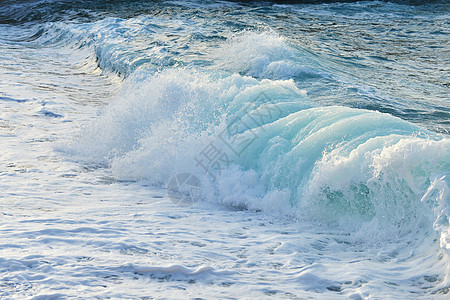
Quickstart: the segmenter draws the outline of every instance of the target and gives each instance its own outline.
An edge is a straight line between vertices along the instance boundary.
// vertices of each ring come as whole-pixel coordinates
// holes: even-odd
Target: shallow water
[[[449,207],[448,178],[450,171],[449,110],[449,6],[444,2],[416,5],[375,1],[298,4],[198,1],[99,2],[7,1],[0,3],[0,134],[3,143],[0,153],[0,298],[153,298],[331,298],[445,298],[448,294]],[[186,172],[199,180],[187,192],[189,203],[174,203],[173,177]]]

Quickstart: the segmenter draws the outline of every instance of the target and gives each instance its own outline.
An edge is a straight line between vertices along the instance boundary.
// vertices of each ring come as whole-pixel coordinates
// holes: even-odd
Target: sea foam
[[[317,220],[329,226],[337,226],[353,234],[357,240],[395,239],[419,230],[428,232],[434,228],[442,233],[443,247],[447,247],[448,213],[448,194],[441,178],[448,178],[450,167],[449,139],[391,115],[367,110],[336,106],[320,106],[308,99],[292,80],[256,79],[265,74],[272,62],[289,60],[293,51],[280,36],[269,33],[249,33],[239,35],[230,41],[229,58],[219,49],[218,64],[228,61],[231,72],[198,70],[192,67],[168,68],[159,72],[137,71],[125,79],[122,91],[117,98],[83,134],[72,148],[83,160],[108,164],[117,178],[127,180],[143,180],[164,187],[173,175],[185,172],[196,175],[202,183],[204,199],[237,208],[260,210],[278,214]],[[206,151],[214,151],[223,159],[206,164]],[[249,58],[246,64],[241,60],[244,56]]]

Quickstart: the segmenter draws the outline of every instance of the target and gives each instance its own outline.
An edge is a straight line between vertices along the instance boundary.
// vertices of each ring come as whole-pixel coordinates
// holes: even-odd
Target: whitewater
[[[8,1],[0,3],[0,299],[444,299],[448,299],[450,263],[450,104],[450,5],[444,1],[425,2],[413,1],[185,1]]]

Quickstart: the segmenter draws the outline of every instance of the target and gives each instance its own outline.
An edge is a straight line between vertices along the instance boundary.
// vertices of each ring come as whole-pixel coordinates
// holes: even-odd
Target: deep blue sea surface
[[[447,299],[449,291],[450,207],[450,4],[446,1],[78,1],[5,1],[0,3],[0,298],[64,299],[68,298],[131,299],[212,299],[305,299],[412,299]]]

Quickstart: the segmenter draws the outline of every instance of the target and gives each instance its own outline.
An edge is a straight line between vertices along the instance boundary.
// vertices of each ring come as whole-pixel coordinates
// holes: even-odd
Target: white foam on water
[[[292,81],[259,80],[235,74],[230,76],[207,74],[195,70],[176,68],[152,75],[143,73],[129,79],[120,95],[90,128],[81,135],[72,148],[89,161],[109,163],[114,176],[123,180],[144,180],[163,187],[175,173],[188,172],[199,176],[205,187],[203,196],[207,200],[231,206],[262,210],[303,218],[307,216],[330,225],[336,224],[352,233],[358,241],[367,237],[366,242],[391,240],[421,228],[427,233],[437,216],[433,217],[433,207],[425,207],[420,200],[430,187],[433,176],[447,172],[449,168],[448,140],[388,114],[342,107],[318,107],[307,99]],[[199,163],[203,151],[212,145],[228,156],[230,163],[211,176]],[[223,141],[223,134],[232,120],[238,120],[241,126],[236,128],[235,138],[252,142],[237,156]],[[254,117],[263,110],[274,113],[264,115],[260,123]]]
[[[286,39],[270,29],[269,30],[253,31],[245,31],[231,37],[218,49],[213,52],[213,56],[216,62],[216,68],[245,74],[249,76],[260,78],[283,79],[287,79],[299,76],[308,77],[315,77],[326,76],[326,73],[315,70],[308,66],[302,65],[302,61],[306,62],[307,57],[302,59],[299,55],[299,50],[295,49]]]

